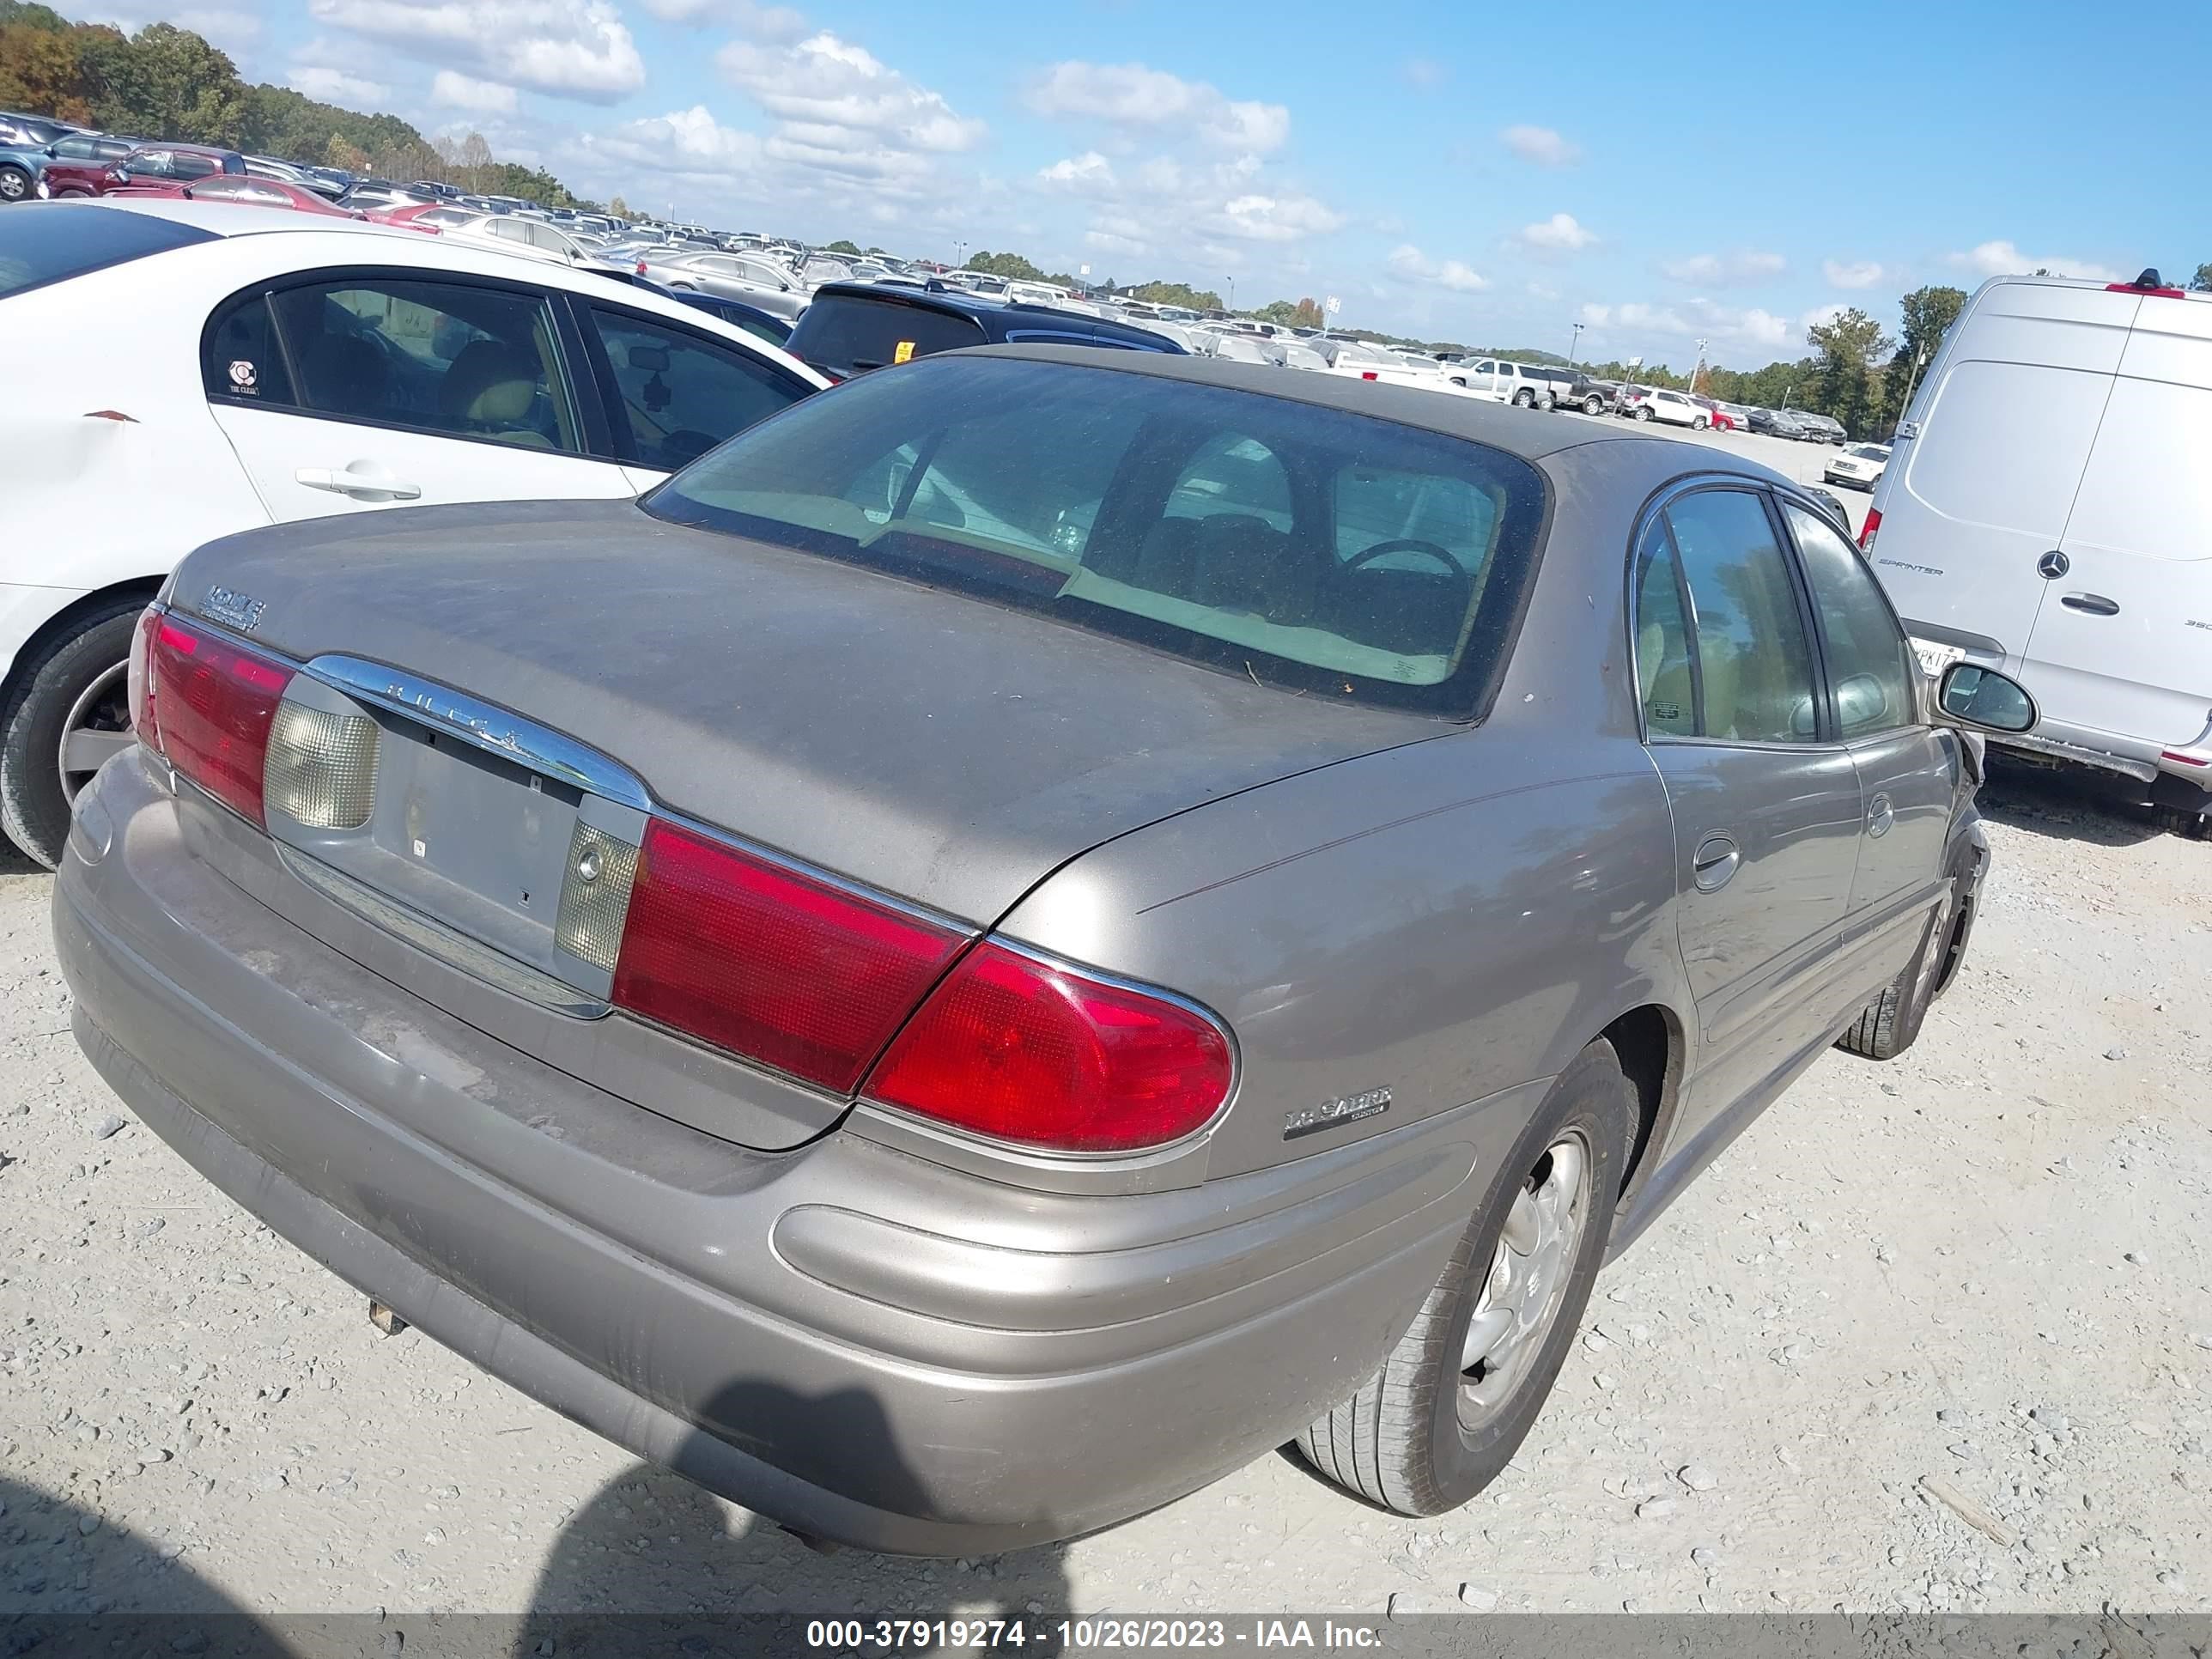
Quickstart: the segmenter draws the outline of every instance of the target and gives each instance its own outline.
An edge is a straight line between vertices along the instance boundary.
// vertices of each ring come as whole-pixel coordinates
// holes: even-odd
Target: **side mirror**
[[[2008,734],[2027,732],[2039,722],[2039,711],[2032,696],[2010,677],[1978,664],[1962,661],[1951,665],[1941,678],[1937,696],[1938,711],[1944,722]]]

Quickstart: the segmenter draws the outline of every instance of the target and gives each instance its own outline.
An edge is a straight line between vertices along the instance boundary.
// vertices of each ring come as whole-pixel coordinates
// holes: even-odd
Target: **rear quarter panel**
[[[1009,915],[1000,931],[1038,947],[1179,990],[1222,1015],[1239,1043],[1239,1091],[1208,1148],[1208,1176],[1265,1167],[1548,1078],[1625,1008],[1680,999],[1673,908],[1673,836],[1663,787],[1636,742],[1571,748],[1536,732],[1455,730],[1443,737],[1320,769],[1125,836],[1065,869]],[[1385,1114],[1286,1140],[1286,1115],[1383,1087],[1393,1097]]]

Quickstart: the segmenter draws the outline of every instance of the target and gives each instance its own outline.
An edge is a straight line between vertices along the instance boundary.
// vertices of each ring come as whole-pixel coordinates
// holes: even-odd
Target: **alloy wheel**
[[[127,687],[127,663],[118,663],[95,678],[75,700],[65,719],[57,758],[63,795],[73,805],[78,793],[106,760],[133,742]]]
[[[1555,1325],[1590,1216],[1592,1158],[1581,1133],[1570,1131],[1547,1148],[1516,1191],[1476,1300],[1462,1347],[1458,1415],[1463,1432],[1478,1432],[1510,1403]]]

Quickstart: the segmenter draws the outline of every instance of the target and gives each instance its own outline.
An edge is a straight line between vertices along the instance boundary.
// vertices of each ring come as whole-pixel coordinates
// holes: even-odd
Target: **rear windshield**
[[[1531,572],[1546,501],[1542,479],[1526,462],[1470,441],[1263,393],[1061,362],[962,356],[865,378],[750,428],[649,495],[647,509],[665,519],[842,559],[1135,641],[1265,684],[1308,693],[1444,713],[1480,713],[1501,665]]]
[[[817,298],[804,313],[789,344],[792,352],[805,362],[843,376],[939,352],[984,343],[987,335],[980,323],[969,317],[896,301],[833,295]]]
[[[216,239],[205,229],[131,211],[85,203],[20,203],[0,216],[0,298],[154,253]]]

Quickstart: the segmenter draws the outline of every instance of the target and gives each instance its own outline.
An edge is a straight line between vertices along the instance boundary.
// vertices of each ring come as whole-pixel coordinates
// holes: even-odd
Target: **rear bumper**
[[[1018,1190],[835,1131],[792,1152],[751,1152],[610,1097],[486,1036],[341,956],[237,889],[191,849],[201,807],[173,801],[133,753],[109,765],[87,793],[54,896],[54,932],[85,1053],[141,1118],[208,1178],[326,1266],[468,1358],[605,1437],[793,1528],[872,1548],[921,1554],[984,1553],[1091,1531],[1188,1491],[1285,1439],[1363,1381],[1415,1311],[1474,1206],[1471,1171],[1509,1141],[1541,1093],[1538,1085],[1285,1166],[1173,1192],[1085,1198]]]

